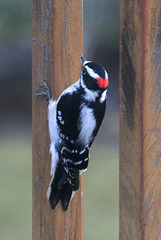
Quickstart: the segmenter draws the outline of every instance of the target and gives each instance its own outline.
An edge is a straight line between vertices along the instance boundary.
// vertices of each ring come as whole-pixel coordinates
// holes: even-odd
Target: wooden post
[[[79,79],[81,65],[79,55],[82,54],[82,1],[78,0],[73,1],[71,0],[61,0],[57,1],[51,0],[33,0],[32,24],[33,28],[33,54],[33,111],[33,240],[63,240],[67,239],[74,240],[82,240],[82,182],[80,188],[80,189],[76,194],[67,212],[63,212],[59,203],[55,210],[51,210],[49,203],[46,197],[47,188],[50,181],[50,170],[51,156],[49,153],[50,140],[49,139],[47,113],[47,101],[43,98],[34,96],[36,95],[34,94],[41,91],[37,83],[42,83],[46,79],[51,91],[53,97],[57,98],[64,89]]]
[[[120,74],[121,78],[120,87],[120,240],[157,240],[161,239],[161,4],[160,0],[145,0],[141,1],[131,0],[121,0],[121,31],[120,38],[121,42],[120,59]]]

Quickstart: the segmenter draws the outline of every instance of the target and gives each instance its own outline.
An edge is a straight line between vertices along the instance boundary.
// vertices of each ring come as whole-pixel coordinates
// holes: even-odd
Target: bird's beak
[[[85,58],[81,55],[80,56],[81,62],[82,64],[82,68],[85,64],[85,62],[87,62]]]

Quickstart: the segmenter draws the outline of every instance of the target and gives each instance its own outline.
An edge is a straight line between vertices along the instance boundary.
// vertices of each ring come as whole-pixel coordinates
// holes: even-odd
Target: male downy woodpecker
[[[49,131],[51,141],[50,152],[52,156],[51,165],[51,181],[48,189],[47,196],[50,202],[51,208],[54,209],[60,199],[64,211],[67,210],[73,191],[77,191],[79,187],[79,177],[80,171],[84,171],[87,169],[89,157],[89,149],[93,142],[103,120],[105,111],[108,82],[108,75],[104,68],[100,65],[91,61],[86,61],[84,57],[80,56],[82,65],[81,70],[81,74],[79,80],[64,91],[57,100],[51,99],[49,89],[45,81],[43,85],[38,85],[43,88],[45,92],[36,94],[37,96],[44,95],[49,101],[48,111]]]

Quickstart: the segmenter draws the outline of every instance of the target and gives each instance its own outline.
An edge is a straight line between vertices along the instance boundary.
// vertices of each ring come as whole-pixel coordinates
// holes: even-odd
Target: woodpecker
[[[80,171],[86,171],[89,159],[89,150],[96,136],[104,117],[106,104],[107,88],[109,83],[107,71],[100,65],[92,61],[88,61],[82,56],[80,56],[81,62],[81,72],[79,80],[64,91],[57,100],[53,100],[50,95],[50,91],[45,81],[42,85],[38,85],[43,88],[44,92],[35,94],[38,96],[44,96],[49,101],[48,110],[48,117],[49,131],[51,143],[50,147],[51,159],[51,179],[47,193],[47,197],[50,203],[52,209],[54,209],[60,199],[64,211],[66,211],[71,200],[73,193],[79,189],[79,179]]]

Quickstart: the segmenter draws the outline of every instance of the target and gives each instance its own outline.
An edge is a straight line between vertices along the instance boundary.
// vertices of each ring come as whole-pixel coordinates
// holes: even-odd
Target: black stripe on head
[[[99,90],[99,89],[96,79],[92,78],[88,73],[87,71],[86,73],[83,77],[84,84],[85,84],[88,89],[96,91]]]
[[[105,70],[101,65],[94,62],[90,62],[84,65],[89,67],[97,74],[102,78],[104,79],[105,77]]]

